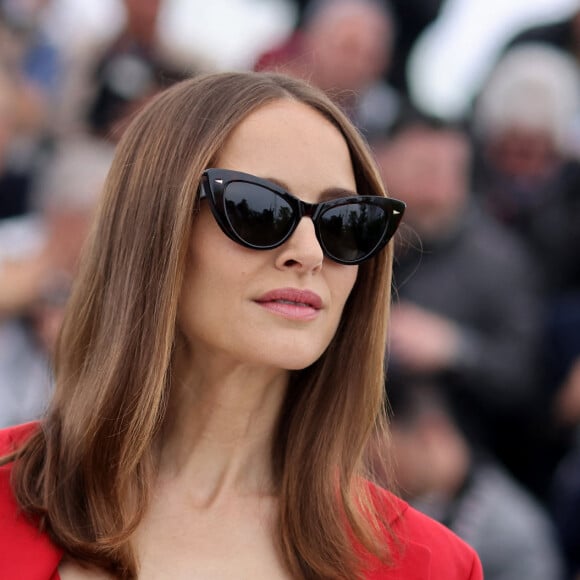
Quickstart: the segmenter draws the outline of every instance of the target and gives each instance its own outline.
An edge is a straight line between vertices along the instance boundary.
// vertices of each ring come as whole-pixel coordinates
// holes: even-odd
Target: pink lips
[[[255,301],[267,310],[289,319],[300,320],[311,320],[315,318],[322,307],[322,299],[316,293],[306,290],[302,290],[291,288],[283,288],[269,291]]]

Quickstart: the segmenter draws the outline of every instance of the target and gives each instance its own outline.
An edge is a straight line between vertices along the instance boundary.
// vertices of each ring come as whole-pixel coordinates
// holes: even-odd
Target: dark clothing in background
[[[542,326],[543,342],[541,350],[542,362],[541,384],[544,398],[549,403],[580,353],[580,162],[568,159],[555,166],[552,172],[542,179],[516,180],[489,171],[477,186],[483,193],[483,201],[488,211],[519,237],[533,257],[541,275],[544,306]],[[561,454],[562,445],[566,446],[566,433],[554,433],[554,453]]]
[[[483,202],[490,213],[521,237],[541,269],[546,293],[552,295],[580,288],[580,161],[569,160],[558,165],[550,175],[542,179],[537,178],[526,181],[506,177],[488,170],[483,172],[478,179],[477,189],[482,192]]]
[[[539,406],[536,383],[538,367],[537,350],[540,326],[540,305],[537,290],[537,275],[529,256],[517,239],[474,206],[469,209],[461,223],[443,239],[431,242],[424,240],[422,249],[410,245],[396,252],[394,271],[395,297],[415,304],[449,319],[459,325],[462,336],[461,352],[452,367],[434,376],[418,377],[398,365],[396,358],[389,362],[390,380],[403,385],[405,381],[429,380],[437,385],[445,395],[458,423],[473,444],[488,447],[515,470],[514,462],[524,461],[531,470],[533,458],[528,455],[522,427],[532,421]]]
[[[564,459],[555,474],[552,495],[552,505],[554,518],[559,534],[561,544],[568,562],[570,576],[580,574],[580,444],[576,449],[570,452],[568,456]]]
[[[23,215],[29,211],[30,207],[30,199],[32,182],[30,174],[26,173],[19,173],[12,171],[7,171],[0,176],[0,219],[15,217]]]
[[[403,95],[409,96],[409,89],[407,77],[407,66],[409,58],[417,40],[424,30],[437,19],[445,0],[391,0],[390,4],[397,23],[397,31],[392,62],[387,77],[388,82]]]

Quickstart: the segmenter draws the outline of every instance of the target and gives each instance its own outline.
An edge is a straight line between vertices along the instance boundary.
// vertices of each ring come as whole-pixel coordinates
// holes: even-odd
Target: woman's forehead
[[[288,99],[281,99],[260,107],[245,118],[230,134],[216,160],[216,166],[237,170],[260,176],[276,178],[301,191],[319,191],[332,187],[339,187],[349,190],[355,190],[356,186],[349,147],[340,130],[319,112],[306,104]]]

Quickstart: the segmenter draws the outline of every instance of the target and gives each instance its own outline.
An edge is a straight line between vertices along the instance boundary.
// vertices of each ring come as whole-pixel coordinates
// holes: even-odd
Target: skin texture
[[[310,219],[304,218],[288,242],[273,250],[255,251],[236,244],[222,233],[203,200],[192,231],[189,259],[178,316],[179,333],[176,372],[165,429],[160,444],[160,470],[149,509],[136,532],[134,545],[141,564],[139,579],[254,578],[289,578],[274,544],[277,507],[269,458],[272,434],[291,370],[304,368],[320,357],[333,337],[357,275],[358,267],[340,265],[324,257]],[[249,115],[230,136],[215,165],[278,180],[293,194],[309,202],[317,202],[341,189],[355,192],[355,180],[347,145],[337,129],[316,112],[302,104],[285,99],[265,106]],[[314,317],[297,320],[268,309],[256,302],[263,294],[279,288],[307,289],[319,295],[323,305]],[[62,579],[105,577],[69,562],[60,566]]]

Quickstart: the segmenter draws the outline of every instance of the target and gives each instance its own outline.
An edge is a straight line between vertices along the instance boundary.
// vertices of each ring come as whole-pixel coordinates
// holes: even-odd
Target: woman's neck
[[[271,453],[275,429],[288,382],[288,373],[277,369],[260,369],[239,365],[225,365],[223,361],[216,361],[212,364],[178,373],[173,385],[165,425],[160,438],[159,479],[165,481],[184,482],[196,503],[207,506],[219,502],[221,498],[233,495],[268,495],[274,493]]]

